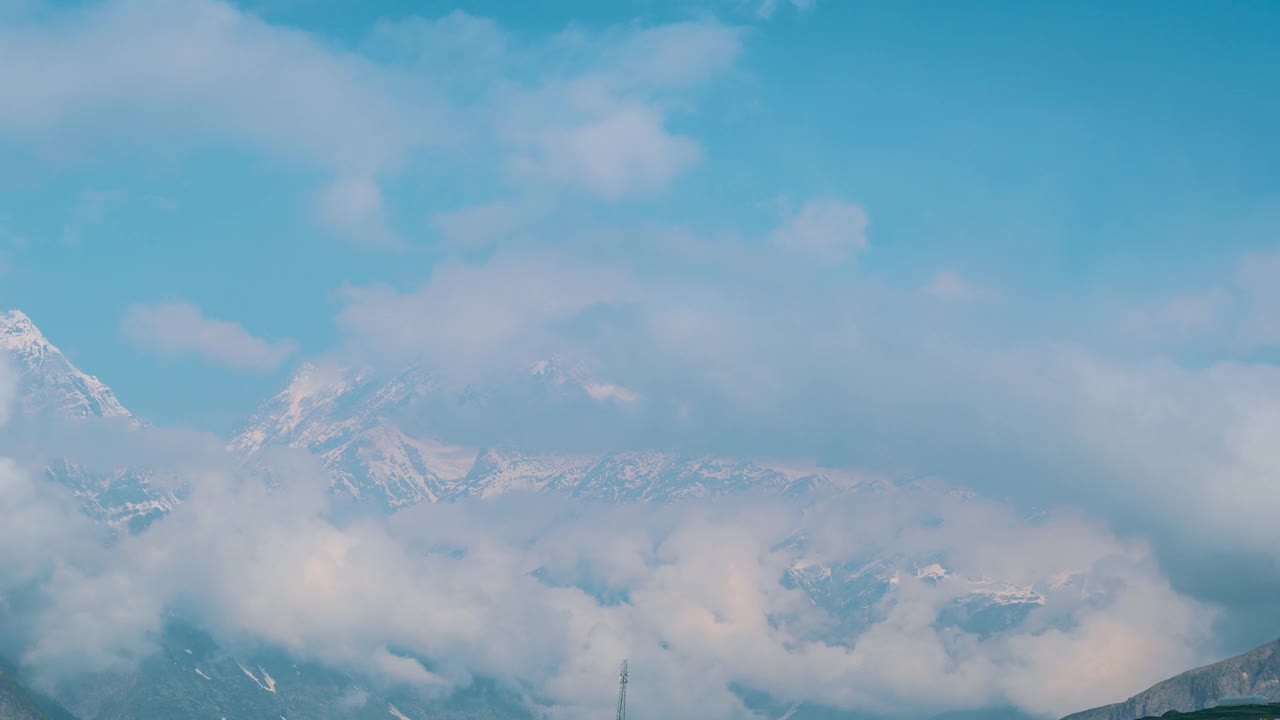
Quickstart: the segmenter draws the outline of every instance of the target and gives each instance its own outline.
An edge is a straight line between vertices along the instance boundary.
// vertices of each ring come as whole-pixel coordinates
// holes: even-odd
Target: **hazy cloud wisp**
[[[237,323],[208,318],[195,306],[181,301],[154,305],[133,305],[126,313],[121,322],[121,331],[132,341],[141,347],[167,355],[195,355],[213,364],[244,370],[264,371],[276,369],[296,349],[291,341],[270,342],[253,336]]]

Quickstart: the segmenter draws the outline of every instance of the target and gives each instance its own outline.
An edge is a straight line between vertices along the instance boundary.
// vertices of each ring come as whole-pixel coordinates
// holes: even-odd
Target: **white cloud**
[[[495,202],[464,207],[436,214],[431,220],[431,226],[451,246],[461,249],[474,249],[492,246],[518,235],[536,213],[532,208],[527,208],[508,202]]]
[[[1230,295],[1221,290],[1182,293],[1147,305],[1132,308],[1119,314],[1121,329],[1128,337],[1157,342],[1177,342],[1198,339],[1224,328],[1226,315],[1231,305]]]
[[[317,200],[316,214],[321,220],[363,244],[392,248],[403,247],[404,241],[388,224],[380,186],[372,178],[365,176],[345,176],[339,178],[327,187]]]
[[[196,306],[180,302],[152,305],[135,305],[129,308],[122,320],[121,330],[128,338],[141,347],[168,355],[194,354],[213,364],[244,370],[269,370],[277,368],[295,349],[291,341],[270,342],[250,335],[240,324],[205,317]]]
[[[950,269],[943,269],[938,272],[931,281],[921,289],[925,294],[940,301],[954,303],[965,303],[974,302],[988,297],[989,293],[984,289],[973,285],[965,281],[958,273]]]
[[[998,505],[924,489],[902,489],[820,501],[804,510],[776,501],[602,508],[531,500],[418,507],[387,520],[364,519],[341,526],[329,519],[323,475],[283,471],[274,486],[221,474],[203,474],[185,503],[145,531],[87,557],[71,553],[62,568],[37,576],[45,604],[31,620],[32,638],[22,658],[29,668],[63,677],[136,660],[157,628],[176,613],[223,637],[251,639],[374,677],[444,691],[479,674],[522,687],[549,717],[579,720],[607,712],[613,697],[608,675],[619,658],[630,656],[645,686],[664,688],[637,705],[637,717],[745,717],[732,688],[742,684],[779,697],[871,711],[976,708],[1008,702],[1045,717],[1106,701],[1194,662],[1212,613],[1170,590],[1140,545],[1126,543],[1087,523],[1057,515],[1032,524]],[[851,636],[832,632],[831,617],[783,580],[793,565],[884,559],[897,581]],[[982,578],[998,578],[1039,592],[1045,602],[1005,632],[983,637],[939,622],[946,608],[988,587]],[[914,566],[926,558],[947,563],[948,577],[935,585],[915,578]],[[1105,673],[1090,673],[1091,663],[1064,673],[1063,658],[1123,658]],[[626,603],[604,604],[574,585],[584,583],[625,593]],[[24,543],[38,559],[66,549]],[[62,531],[54,525],[19,529],[34,536]],[[0,510],[14,510],[13,496],[0,491]],[[441,546],[464,550],[446,553],[422,549]],[[408,654],[430,661],[430,673]]]
[[[651,92],[694,86],[708,82],[731,67],[742,51],[742,35],[739,29],[712,21],[681,22],[647,28],[620,38],[605,34],[602,65],[622,90]]]
[[[517,160],[516,171],[534,178],[542,177],[582,188],[606,198],[616,199],[629,195],[654,192],[663,188],[674,178],[695,165],[702,155],[698,144],[689,138],[670,135],[663,126],[661,116],[651,108],[640,106],[619,108],[575,126],[549,129],[538,138],[536,153]]]
[[[1249,254],[1240,260],[1237,275],[1237,282],[1246,295],[1249,306],[1244,322],[1243,332],[1247,342],[1266,347],[1280,347],[1280,249],[1269,252]]]
[[[274,27],[227,4],[206,0],[170,4],[143,0],[115,0],[100,4],[38,14],[39,22],[19,23],[2,30],[7,54],[1,76],[8,91],[0,101],[0,127],[40,139],[71,125],[92,135],[93,127],[139,122],[158,130],[181,129],[228,135],[273,153],[279,153],[325,167],[348,170],[372,169],[391,162],[400,151],[426,141],[439,141],[440,124],[433,109],[396,100],[396,75],[358,56],[332,50],[300,32]]]
[[[435,268],[428,283],[415,292],[400,293],[387,288],[350,288],[344,291],[346,305],[338,315],[339,326],[350,335],[349,345],[371,352],[420,358],[447,370],[468,374],[491,371],[496,367],[517,367],[561,349],[553,339],[557,324],[570,319],[592,305],[616,301],[627,297],[629,282],[608,268],[556,263],[543,258],[501,255],[482,265],[447,263]]]
[[[381,21],[356,51],[340,49],[307,32],[272,24],[220,0],[166,3],[155,0],[110,0],[25,14],[0,30],[6,61],[0,65],[0,131],[38,152],[44,149],[66,158],[113,149],[181,148],[230,142],[322,173],[326,188],[316,199],[315,216],[356,240],[385,247],[401,244],[385,208],[384,188],[404,173],[420,171],[423,152],[431,152],[445,174],[451,162],[464,164],[467,172],[507,172],[526,194],[565,187],[605,200],[658,192],[698,163],[702,151],[695,139],[668,130],[668,118],[688,107],[690,92],[728,70],[741,50],[741,31],[709,20],[642,27],[628,25],[589,31],[577,28],[530,40],[512,36],[491,20],[456,12],[444,17]]]
[[[17,394],[17,378],[10,367],[6,358],[0,356],[0,428],[4,427],[7,422]]]
[[[773,241],[779,246],[791,252],[829,263],[839,262],[866,249],[868,242],[866,234],[868,219],[865,211],[859,204],[843,202],[826,196],[808,201],[796,212],[790,215],[773,234]]]
[[[170,3],[147,0],[109,0],[103,3],[40,11],[0,29],[5,59],[0,65],[0,131],[24,139],[33,145],[88,152],[100,144],[140,142],[150,145],[228,140],[344,178],[357,177],[370,184],[377,175],[393,172],[415,149],[440,146],[449,136],[448,108],[412,77],[400,71],[330,47],[299,31],[274,26],[225,3],[210,0]]]
[[[690,22],[641,29],[621,28],[592,35],[572,30],[550,40],[544,50],[543,61],[563,69],[536,85],[500,95],[499,135],[515,152],[510,166],[517,181],[536,187],[549,180],[607,199],[655,193],[667,188],[675,178],[697,165],[703,153],[693,138],[671,133],[665,126],[682,93],[708,82],[729,68],[741,50],[740,31],[714,22]]]

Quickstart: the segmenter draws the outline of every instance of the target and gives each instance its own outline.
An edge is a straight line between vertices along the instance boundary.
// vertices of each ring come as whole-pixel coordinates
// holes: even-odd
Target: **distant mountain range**
[[[866,481],[853,473],[745,459],[677,455],[654,452],[626,452],[600,455],[530,454],[508,449],[466,447],[444,442],[431,433],[411,430],[414,407],[448,391],[428,370],[413,366],[389,378],[364,369],[327,368],[310,362],[297,371],[279,394],[265,402],[228,444],[229,452],[252,464],[273,446],[303,449],[316,455],[330,474],[335,491],[391,511],[419,503],[474,497],[488,498],[512,492],[560,494],[612,502],[661,502],[750,491],[795,495],[820,487],[852,487]],[[101,380],[80,370],[21,311],[0,312],[0,349],[20,371],[19,411],[26,416],[75,420],[104,419],[134,427],[143,425]],[[154,488],[147,468],[87,468],[72,458],[50,458],[48,472],[57,481],[73,489],[91,515],[116,527],[139,523],[169,510],[177,500],[171,494]],[[529,378],[565,393],[600,394],[605,386],[575,376],[549,360],[531,366]]]
[[[420,408],[455,390],[423,367],[410,367],[394,375],[309,363],[298,369],[281,392],[266,401],[226,445],[231,457],[250,466],[264,462],[271,448],[293,448],[314,454],[328,472],[334,493],[392,512],[419,503],[491,498],[511,493],[555,494],[608,502],[667,502],[753,492],[806,499],[830,495],[910,491],[909,487],[843,470],[800,466],[758,459],[691,456],[645,451],[592,454],[527,453],[505,448],[470,447],[441,440],[421,420]],[[272,653],[252,658],[232,656],[192,629],[174,626],[161,639],[163,651],[135,670],[95,677],[59,690],[55,697],[86,720],[141,717],[128,709],[147,707],[146,717],[486,717],[487,707],[506,707],[505,717],[519,717],[512,698],[480,688],[461,695],[460,705],[374,694],[354,678]],[[902,580],[960,583],[966,591],[941,612],[939,622],[983,637],[1011,628],[1045,602],[1045,594],[1059,587],[1021,587],[990,578],[958,578],[941,557],[872,556],[833,565],[810,559],[804,536],[792,538],[795,561],[781,581],[802,590],[837,622],[832,634],[850,639],[884,617]],[[23,313],[0,313],[0,350],[19,371],[18,420],[48,418],[67,423],[114,423],[132,432],[146,428],[103,382],[77,368]],[[136,530],[172,509],[181,499],[157,485],[153,471],[144,467],[90,467],[73,456],[46,457],[48,478],[71,489],[88,515],[123,531]],[[1236,659],[1173,679],[1125,703],[1072,716],[1073,720],[1128,720],[1168,709],[1194,709],[1211,699],[1228,694],[1260,694],[1280,698],[1272,645]],[[596,382],[552,359],[529,367],[526,380],[538,391],[594,400],[620,397],[626,391]],[[805,707],[792,718],[834,717]],[[343,703],[358,695],[363,701],[347,710]],[[0,720],[7,700],[0,685]]]
[[[291,378],[283,390],[265,402],[227,445],[228,451],[245,463],[257,463],[270,448],[289,447],[314,453],[328,471],[334,492],[392,511],[419,503],[491,498],[510,493],[554,494],[608,502],[667,502],[753,492],[784,496],[805,496],[826,493],[875,493],[889,490],[893,484],[849,471],[759,460],[680,455],[645,451],[602,454],[531,454],[507,449],[466,447],[447,443],[427,432],[415,430],[418,407],[449,391],[447,384],[422,367],[414,366],[392,375],[306,363]],[[97,418],[142,427],[105,384],[75,367],[23,313],[0,313],[0,350],[7,350],[21,372],[20,405],[26,415],[53,414],[76,422]],[[931,558],[867,558],[861,563],[831,567],[818,563],[801,563],[789,570],[785,582],[809,593],[815,602],[842,618],[842,628],[852,631],[873,622],[878,601],[893,590],[903,565],[944,577],[948,571]],[[139,524],[169,510],[179,499],[151,485],[152,472],[145,468],[84,469],[74,458],[50,458],[48,475],[76,492],[88,514],[112,525]],[[947,612],[951,623],[983,632],[993,632],[1012,623],[1044,600],[1036,591],[977,578],[965,603]],[[604,386],[553,359],[531,365],[526,380],[547,392],[592,396]]]
[[[322,460],[337,491],[391,510],[419,503],[474,497],[488,498],[512,492],[559,494],[612,502],[663,502],[686,498],[725,495],[751,490],[793,495],[820,486],[853,486],[863,480],[848,472],[791,467],[757,460],[683,456],[653,452],[628,452],[598,455],[576,454],[529,454],[507,449],[466,447],[445,442],[429,432],[414,431],[414,408],[452,390],[427,370],[416,366],[388,378],[370,371],[327,367],[306,363],[279,394],[265,403],[229,444],[229,450],[251,461],[273,446],[307,449]],[[550,385],[550,391],[588,395],[602,387],[561,370],[554,361],[542,361],[529,368],[529,381]]]
[[[1261,696],[1272,702],[1280,702],[1280,639],[1235,657],[1188,671],[1157,684],[1123,702],[1092,709],[1070,715],[1063,720],[1132,720],[1163,715],[1169,711],[1188,712],[1204,709],[1225,698],[1240,698],[1248,696]]]

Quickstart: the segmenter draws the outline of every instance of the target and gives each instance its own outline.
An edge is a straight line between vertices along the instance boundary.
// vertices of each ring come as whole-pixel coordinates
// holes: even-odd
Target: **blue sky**
[[[1107,3],[995,3],[945,9],[922,3],[697,3],[640,2],[540,4],[536,12],[506,3],[265,3],[158,11],[138,2],[10,5],[3,38],[38,64],[35,38],[62,61],[59,96],[15,68],[4,79],[14,91],[0,110],[1,305],[25,309],[79,364],[104,378],[138,414],[223,431],[278,385],[296,363],[352,341],[338,323],[340,287],[382,284],[407,293],[425,285],[440,262],[481,266],[506,252],[611,264],[631,274],[725,297],[764,281],[720,258],[681,266],[651,236],[678,230],[708,253],[724,253],[726,242],[757,248],[807,203],[822,198],[863,208],[866,247],[837,262],[775,273],[775,293],[792,294],[818,277],[833,287],[919,288],[944,272],[964,289],[989,290],[999,305],[963,319],[974,342],[993,335],[1114,345],[1098,317],[1229,284],[1242,255],[1274,246],[1277,214],[1277,51],[1275,6],[1268,3],[1127,5]],[[297,351],[251,369],[189,352],[161,353],[121,330],[131,305],[183,302],[269,342],[292,342]],[[605,152],[676,139],[653,164],[623,151],[606,175],[547,156],[530,172],[512,166],[553,132],[579,130],[596,115],[635,110],[634,126],[612,125]],[[441,213],[502,203],[497,237],[460,245],[441,236]],[[1268,351],[1216,339],[1150,351],[1193,363]],[[602,75],[609,107],[556,118],[574,80]],[[618,58],[610,48],[682,23],[696,31],[637,58]],[[330,188],[356,199],[363,188],[375,192],[377,207],[325,214]],[[901,297],[888,293],[877,315],[912,317]],[[136,52],[101,59],[94,51],[130,39]],[[142,68],[167,64],[187,68],[140,79]],[[253,56],[265,60],[251,82],[238,76]],[[180,37],[213,39],[188,57]]]

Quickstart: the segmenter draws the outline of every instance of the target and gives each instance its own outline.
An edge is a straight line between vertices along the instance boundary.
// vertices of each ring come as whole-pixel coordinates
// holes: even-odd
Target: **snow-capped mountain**
[[[423,502],[434,502],[453,495],[453,486],[470,472],[478,454],[475,450],[448,445],[428,436],[410,435],[401,429],[395,418],[406,405],[436,390],[431,375],[415,367],[387,380],[377,380],[369,371],[350,371],[308,363],[295,373],[284,390],[265,403],[229,445],[229,450],[253,461],[271,446],[305,449],[317,455],[329,471],[335,488],[361,499],[367,499],[392,509]]]
[[[476,448],[447,443],[430,433],[414,429],[415,407],[456,391],[460,403],[485,392],[474,387],[454,390],[418,366],[384,379],[367,370],[348,370],[307,363],[292,378],[284,390],[266,402],[228,446],[231,450],[252,462],[269,448],[281,446],[308,450],[321,459],[336,490],[393,509],[419,503],[469,497],[492,497],[513,492],[553,493],[611,502],[661,502],[693,497],[709,497],[755,490],[784,494],[802,492],[819,485],[854,485],[864,480],[851,473],[813,468],[796,468],[755,460],[684,456],[655,452],[629,452],[601,455],[529,453],[497,448]],[[528,380],[556,393],[577,393],[594,400],[629,397],[630,390],[590,380],[579,371],[550,360],[531,365]]]
[[[910,492],[915,484],[900,485],[848,471],[755,459],[684,456],[658,452],[626,452],[602,454],[531,453],[499,448],[470,448],[447,443],[420,429],[417,411],[451,392],[467,395],[460,402],[483,401],[486,391],[469,388],[459,391],[418,366],[389,377],[310,364],[297,371],[284,390],[265,404],[230,445],[231,450],[252,462],[273,446],[311,450],[330,472],[334,490],[391,509],[422,502],[492,498],[511,493],[551,494],[615,503],[665,502],[755,492],[784,496],[821,495],[831,491],[874,494],[896,490]],[[957,597],[941,614],[942,622],[984,636],[1013,627],[1045,601],[1040,588],[1021,588],[994,580],[959,577],[941,563],[944,558],[871,556],[852,562],[824,562],[812,556],[801,537],[792,548],[800,560],[786,572],[783,582],[804,593],[833,620],[823,633],[826,638],[853,638],[884,617],[901,582],[949,583]],[[567,368],[555,360],[533,364],[526,379],[538,389],[591,396],[592,380],[578,368]]]
[[[17,421],[28,420],[63,422],[112,422],[134,431],[143,425],[120,402],[111,389],[94,376],[82,372],[52,343],[24,313],[13,310],[0,313],[0,353],[18,373]],[[147,469],[127,467],[91,467],[70,456],[39,458],[47,463],[46,471],[51,479],[70,488],[89,515],[114,526],[128,526],[143,523],[171,509],[176,499],[151,485],[151,474]]]
[[[132,414],[124,408],[112,391],[97,378],[80,371],[58,348],[51,344],[29,318],[19,310],[0,312],[0,351],[6,354],[20,375],[20,394],[18,402],[20,410],[27,415],[50,413],[67,418],[103,417],[132,419]]]

